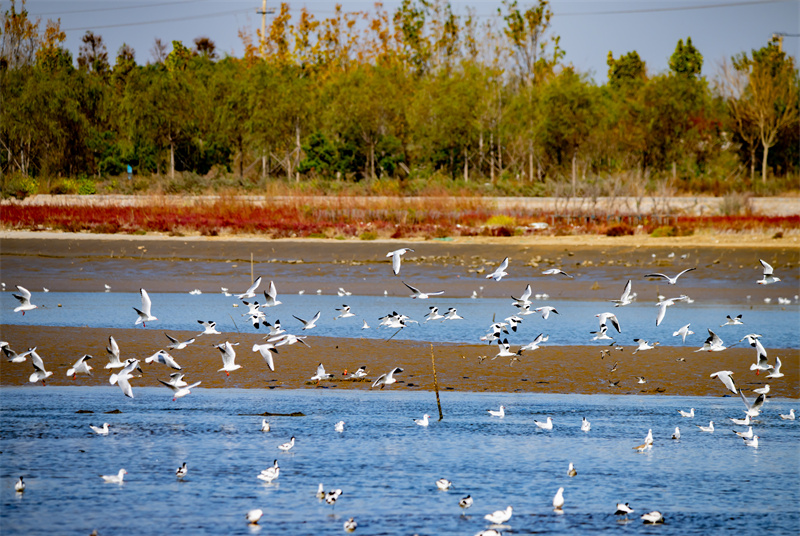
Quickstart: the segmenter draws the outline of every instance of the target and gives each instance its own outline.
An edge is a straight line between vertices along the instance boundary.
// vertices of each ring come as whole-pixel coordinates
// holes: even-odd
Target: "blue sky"
[[[713,78],[720,61],[735,54],[764,46],[775,31],[796,34],[785,37],[783,48],[797,59],[800,45],[800,0],[707,0],[703,1],[651,0],[594,1],[582,0],[552,0],[552,32],[561,36],[561,46],[566,52],[566,60],[601,83],[606,80],[606,57],[610,49],[617,56],[635,49],[644,60],[651,74],[665,71],[678,39],[690,37],[705,59],[703,74]],[[156,37],[167,43],[179,39],[190,48],[195,37],[204,36],[211,38],[221,53],[241,56],[243,47],[237,33],[241,27],[253,32],[261,25],[261,16],[255,13],[261,6],[261,0],[178,0],[159,2],[150,0],[29,0],[26,5],[30,14],[43,20],[60,18],[63,29],[67,30],[67,46],[77,58],[81,38],[88,29],[101,35],[106,43],[112,64],[118,48],[126,42],[136,50],[137,63],[145,63],[151,58],[150,51]],[[465,14],[468,6],[481,18],[497,17],[498,1],[450,0],[456,14]],[[324,18],[332,13],[335,2],[308,0],[289,3],[294,14],[304,6],[318,18]],[[374,2],[361,0],[340,0],[344,11],[372,11]],[[391,13],[400,4],[400,0],[385,0],[383,6]],[[278,2],[270,0],[267,7],[276,7]],[[3,11],[11,4],[3,0]],[[520,6],[530,5],[520,0]]]

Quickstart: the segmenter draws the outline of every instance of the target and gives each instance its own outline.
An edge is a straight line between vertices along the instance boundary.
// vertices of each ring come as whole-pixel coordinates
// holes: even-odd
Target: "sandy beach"
[[[434,384],[430,351],[434,353],[439,390],[520,392],[647,394],[724,396],[725,389],[708,375],[719,370],[732,370],[739,385],[749,390],[765,384],[764,377],[749,371],[755,352],[746,346],[715,353],[694,353],[695,347],[663,347],[632,355],[632,345],[601,359],[600,346],[546,346],[511,363],[506,357],[492,361],[495,347],[418,342],[309,337],[310,349],[298,345],[280,348],[274,374],[251,348],[264,335],[231,333],[218,336],[204,336],[186,349],[172,352],[191,380],[203,380],[203,387],[369,389],[369,383],[347,380],[343,374],[365,364],[372,379],[398,365],[405,369],[394,389],[433,390]],[[135,291],[145,282],[151,291],[173,291],[218,281],[222,277],[215,268],[206,274],[200,267],[223,262],[223,268],[249,279],[251,252],[256,272],[268,274],[279,266],[290,266],[294,273],[317,274],[326,293],[345,283],[351,291],[368,295],[381,289],[361,276],[366,269],[388,281],[385,253],[402,244],[376,241],[265,240],[256,238],[177,238],[146,236],[131,237],[28,233],[5,233],[0,238],[4,282],[12,286],[22,276],[29,285],[44,284],[61,291],[99,290],[105,278],[88,267],[113,262],[137,267],[132,273],[113,278],[114,291]],[[771,260],[785,273],[798,266],[800,251],[792,238],[720,237],[638,240],[633,237],[566,237],[457,240],[402,243],[415,249],[403,265],[435,279],[445,273],[457,273],[448,289],[473,289],[484,261],[512,257],[530,271],[555,265],[598,276],[573,281],[547,280],[549,292],[568,299],[589,295],[603,300],[618,297],[626,273],[645,273],[655,267],[673,271],[680,262],[670,260],[669,253],[688,254],[694,265],[733,274],[744,270],[753,282],[761,275],[754,266],[760,257]],[[2,325],[2,338],[18,351],[35,345],[53,373],[48,385],[99,385],[107,383],[105,347],[110,334],[118,340],[124,357],[145,358],[166,345],[157,323],[144,329],[108,329]],[[800,349],[768,349],[771,362],[780,355],[785,377],[771,382],[771,396],[800,398]],[[216,370],[222,366],[218,351],[211,345],[227,340],[238,341],[237,360],[243,368],[227,377]],[[0,363],[0,386],[24,385],[31,372],[30,363],[12,364]],[[66,378],[65,370],[85,352],[94,356],[95,377]],[[162,365],[146,365],[144,377],[132,384],[156,386],[173,371]],[[336,378],[318,385],[307,383],[321,361]],[[776,290],[753,284],[746,289],[755,300]],[[691,293],[697,300],[721,291],[698,286]],[[486,285],[486,295],[505,296],[506,288]],[[296,292],[297,282],[281,280],[282,292]],[[170,266],[169,271],[147,273],[151,263]],[[172,335],[188,338],[198,333],[186,330]],[[638,384],[635,376],[643,376],[648,383]],[[704,270],[694,272],[702,280]]]

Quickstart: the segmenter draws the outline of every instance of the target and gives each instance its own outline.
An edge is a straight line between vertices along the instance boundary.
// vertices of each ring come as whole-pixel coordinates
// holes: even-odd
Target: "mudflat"
[[[546,237],[478,238],[438,241],[267,240],[256,237],[218,237],[106,236],[60,233],[2,233],[0,240],[3,281],[12,288],[19,280],[61,291],[100,291],[104,282],[111,282],[115,292],[135,291],[143,285],[152,291],[187,291],[203,284],[215,290],[233,275],[249,281],[251,253],[255,275],[272,273],[279,268],[290,275],[280,279],[281,292],[297,292],[312,276],[326,294],[343,285],[353,292],[369,295],[382,292],[385,282],[396,283],[385,253],[402,246],[415,249],[405,257],[403,270],[413,273],[417,281],[428,279],[447,284],[448,295],[467,295],[480,284],[486,297],[507,296],[510,286],[485,280],[482,270],[508,256],[518,271],[538,277],[543,269],[556,266],[580,275],[573,280],[547,278],[535,282],[561,298],[617,299],[627,278],[654,271],[676,272],[688,266],[697,266],[691,293],[694,299],[714,298],[725,292],[738,297],[745,290],[754,300],[775,294],[776,286],[755,285],[760,275],[759,257],[771,262],[785,277],[783,292],[790,296],[796,293],[800,252],[795,237],[774,239],[763,236],[709,236],[656,239],[637,237]],[[633,355],[633,346],[603,356],[599,346],[546,346],[515,359],[493,358],[497,347],[407,341],[308,337],[309,348],[300,345],[282,346],[274,357],[276,370],[271,372],[259,354],[252,351],[253,344],[262,342],[263,333],[231,333],[200,337],[186,349],[170,352],[184,369],[188,382],[203,380],[203,387],[369,389],[372,382],[350,380],[346,374],[366,364],[370,381],[397,366],[405,369],[391,389],[434,390],[433,364],[439,390],[518,392],[649,394],[718,396],[733,395],[708,375],[720,370],[734,370],[734,380],[747,391],[770,382],[770,396],[800,398],[800,349],[768,349],[771,362],[780,355],[785,377],[769,381],[749,370],[756,352],[748,347],[695,353],[695,347],[661,347]],[[160,386],[156,378],[167,379],[172,370],[160,364],[144,365],[144,358],[165,347],[165,337],[156,323],[139,329],[68,328],[30,325],[1,325],[2,336],[17,352],[34,346],[52,372],[48,385],[109,385],[105,345],[112,334],[122,348],[122,358],[135,357],[143,361],[144,377],[132,380],[133,386]],[[32,370],[30,363],[14,364],[1,360],[0,386],[25,385]],[[221,371],[220,352],[212,346],[225,341],[237,342],[237,362],[243,366],[228,377]],[[94,377],[66,378],[66,371],[79,356],[89,353]],[[317,384],[307,382],[321,362],[335,377]],[[703,278],[730,278],[730,287],[705,288]],[[197,330],[170,333],[179,338],[197,336]]]

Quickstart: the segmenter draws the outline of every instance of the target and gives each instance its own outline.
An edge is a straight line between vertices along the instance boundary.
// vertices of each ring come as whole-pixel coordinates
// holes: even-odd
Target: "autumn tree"
[[[88,30],[81,40],[82,42],[77,60],[80,68],[100,75],[104,75],[108,73],[110,69],[107,50],[104,42],[102,36],[97,35]]]
[[[750,58],[745,52],[733,59],[733,66],[738,76],[738,80],[733,78],[733,73],[729,73],[729,98],[731,114],[742,137],[746,139],[756,133],[762,148],[762,184],[766,183],[769,149],[775,145],[786,130],[797,127],[800,122],[798,75],[793,59],[782,51],[777,40],[773,40],[766,46],[758,50],[753,50]],[[746,81],[746,87],[737,87],[742,81]],[[739,95],[733,92],[740,91]]]

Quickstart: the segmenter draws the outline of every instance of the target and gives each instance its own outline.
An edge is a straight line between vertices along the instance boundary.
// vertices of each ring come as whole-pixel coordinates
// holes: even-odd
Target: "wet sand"
[[[439,391],[570,393],[593,394],[659,394],[683,396],[722,396],[729,394],[718,380],[709,378],[711,373],[721,370],[732,370],[737,383],[752,398],[751,389],[771,384],[770,396],[800,398],[800,350],[768,350],[771,363],[776,355],[781,357],[785,377],[769,381],[748,369],[756,359],[752,348],[735,348],[713,353],[693,353],[694,348],[661,347],[633,355],[631,346],[601,359],[601,346],[546,346],[524,355],[511,365],[508,358],[491,359],[497,351],[495,346],[436,344],[395,340],[386,342],[367,339],[308,338],[311,349],[298,344],[281,348],[274,358],[276,370],[271,372],[259,354],[252,352],[252,344],[262,342],[262,335],[233,333],[198,337],[196,342],[185,349],[169,352],[183,368],[188,382],[203,380],[204,388],[296,388],[368,389],[375,378],[397,366],[405,369],[391,389],[432,391],[434,387],[431,356],[433,349]],[[2,338],[18,351],[35,344],[48,369],[55,373],[47,380],[47,385],[107,385],[109,371],[102,369],[108,361],[105,348],[109,335],[113,335],[121,348],[122,360],[133,356],[142,360],[143,377],[131,381],[135,391],[137,386],[159,386],[157,378],[167,380],[173,370],[161,364],[144,364],[144,358],[165,347],[166,339],[159,328],[119,329],[3,326]],[[0,386],[26,385],[32,370],[31,363],[13,364],[0,360]],[[238,342],[236,363],[243,367],[228,376],[218,370],[222,365],[219,351],[211,346],[226,340]],[[77,379],[66,378],[66,371],[84,352],[93,356],[94,377],[79,375]],[[321,361],[336,378],[317,385],[308,381]],[[343,371],[353,372],[362,365],[367,365],[369,382],[346,380]],[[174,332],[179,341],[194,336],[198,332]],[[644,376],[648,383],[638,384],[635,376]],[[617,386],[609,386],[609,380],[619,382]],[[617,371],[609,372],[616,362]],[[489,358],[480,362],[479,355]]]
[[[4,281],[12,287],[18,280],[60,291],[98,291],[109,281],[116,292],[135,292],[143,284],[151,291],[219,291],[219,284],[235,277],[249,282],[251,252],[256,273],[271,278],[278,268],[315,282],[327,294],[343,285],[356,294],[374,295],[399,282],[391,274],[385,252],[408,245],[416,250],[404,259],[404,270],[447,285],[448,295],[467,295],[482,284],[485,297],[506,296],[516,285],[486,285],[481,270],[509,255],[525,277],[540,277],[540,271],[555,265],[579,275],[575,280],[537,279],[534,283],[561,298],[617,299],[626,279],[654,271],[675,271],[696,265],[692,298],[718,297],[721,292],[737,297],[745,290],[754,300],[797,293],[800,255],[796,237],[777,239],[755,235],[696,236],[662,240],[645,237],[548,237],[476,238],[442,241],[267,240],[254,237],[227,238],[139,236],[122,237],[60,233],[0,233],[0,250]],[[762,386],[765,377],[748,370],[756,352],[747,346],[714,353],[693,353],[703,340],[697,337],[698,345],[686,348],[662,347],[632,355],[632,345],[601,360],[601,346],[544,347],[511,364],[506,357],[491,361],[497,347],[433,343],[439,390],[521,392],[648,394],[723,396],[726,390],[708,375],[719,370],[732,370],[737,383],[746,390]],[[171,352],[187,371],[187,381],[203,380],[203,387],[273,388],[319,388],[307,383],[321,361],[338,379],[321,383],[320,388],[369,389],[369,383],[342,380],[342,372],[367,365],[370,379],[399,366],[406,369],[392,389],[433,390],[430,343],[308,337],[311,349],[298,345],[280,348],[274,374],[251,348],[264,335],[231,333],[219,336],[203,336],[185,350]],[[106,346],[109,334],[116,337],[124,357],[144,358],[166,346],[166,339],[156,323],[145,329],[101,329],[3,325],[0,336],[19,352],[34,345],[53,374],[48,385],[107,385]],[[772,396],[800,398],[800,350],[768,349],[771,362],[780,355],[786,377],[770,381]],[[222,373],[219,352],[211,345],[227,340],[238,342],[237,361],[243,368],[227,377]],[[24,385],[32,370],[30,362],[16,365],[1,361],[0,386]],[[85,352],[94,356],[95,378],[68,379],[64,373]],[[785,279],[781,287],[754,284],[761,275],[757,259],[767,259]],[[143,365],[146,375],[132,384],[158,386],[157,378],[167,379],[172,370],[162,365]],[[296,293],[302,285],[288,276],[280,280],[280,293]],[[730,288],[705,288],[704,277],[731,280]],[[198,333],[189,331],[172,335],[188,338]],[[647,383],[638,385],[634,376],[645,376]],[[609,372],[616,361],[617,372]]]

